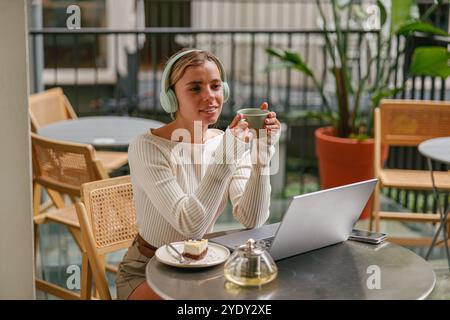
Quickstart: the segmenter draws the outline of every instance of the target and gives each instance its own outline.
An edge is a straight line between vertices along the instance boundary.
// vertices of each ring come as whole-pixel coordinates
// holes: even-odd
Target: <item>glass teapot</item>
[[[257,243],[252,239],[248,239],[246,243],[237,248],[228,259],[224,266],[224,275],[227,280],[241,286],[258,286],[269,282],[275,279],[278,271],[275,263],[270,255],[265,249],[265,243]]]

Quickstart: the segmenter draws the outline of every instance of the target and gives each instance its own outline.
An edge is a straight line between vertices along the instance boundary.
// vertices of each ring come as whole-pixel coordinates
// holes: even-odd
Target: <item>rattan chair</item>
[[[77,119],[77,116],[72,106],[60,87],[56,87],[45,91],[30,95],[29,100],[29,112],[31,123],[31,128],[33,132],[37,132],[39,128],[52,123],[66,120]],[[128,163],[128,159],[127,152],[97,151],[97,157],[102,163],[107,172],[111,173]]]
[[[93,276],[96,289],[101,299],[109,300],[111,297],[105,272],[104,262],[103,256],[108,253],[129,247],[137,234],[136,219],[135,208],[133,198],[131,181],[129,176],[124,176],[95,182],[85,183],[82,187],[82,202],[76,203],[76,211],[80,222],[82,238],[88,259],[87,264],[83,264],[82,277],[82,287],[91,288]],[[89,299],[91,290],[83,290],[87,294],[81,298]]]
[[[450,103],[440,101],[404,100],[384,99],[375,111],[375,147],[374,172],[379,181],[375,191],[374,200],[374,208],[371,219],[371,230],[374,223],[375,231],[380,231],[380,219],[414,222],[439,223],[439,214],[431,213],[389,212],[380,211],[380,196],[381,188],[385,187],[412,190],[432,190],[432,184],[430,172],[426,170],[387,169],[381,167],[381,146],[418,146],[421,142],[435,137],[450,136]],[[430,245],[432,239],[428,237],[412,238],[390,237],[390,241],[405,245]],[[437,189],[450,191],[450,172],[435,172],[434,172]]]
[[[38,241],[38,226],[43,223],[54,222],[66,226],[80,248],[83,251],[79,222],[73,205],[81,195],[81,184],[88,182],[108,178],[108,175],[97,158],[95,151],[91,145],[70,143],[45,138],[31,132],[32,145],[33,179],[33,189],[35,241],[35,246]],[[74,299],[79,298],[78,294],[37,278],[36,285],[38,289],[65,299]],[[42,213],[40,206],[40,189],[39,185],[47,189],[53,204],[57,209]],[[71,201],[72,205],[68,199],[64,200],[66,194]],[[88,259],[84,255],[83,260]]]

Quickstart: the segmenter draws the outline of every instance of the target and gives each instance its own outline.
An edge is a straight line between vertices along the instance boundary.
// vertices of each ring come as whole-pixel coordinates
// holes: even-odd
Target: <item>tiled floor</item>
[[[40,261],[43,263],[38,267],[37,274],[40,278],[41,274],[45,279],[60,285],[65,286],[74,284],[70,277],[72,273],[70,266],[81,266],[81,256],[78,248],[70,235],[64,227],[50,223],[40,227]],[[428,298],[431,299],[450,299],[450,273],[443,249],[435,250],[430,258],[430,262],[433,266],[437,278],[437,282],[434,290]],[[418,225],[407,225],[395,222],[387,222],[383,221],[381,226],[383,231],[390,235],[401,236],[399,235],[413,236],[416,234],[432,234],[434,230],[424,228]],[[286,200],[273,200],[271,205],[272,217],[271,222],[279,221],[289,202]],[[215,226],[215,231],[241,227],[237,223],[226,222],[231,219],[225,219]],[[107,261],[111,263],[116,264],[121,261],[124,251],[107,256]],[[385,198],[382,204],[384,211],[391,209],[397,205]],[[114,275],[108,274],[111,292],[115,295]],[[367,229],[368,225],[368,220],[362,220],[358,222],[356,227],[363,229]],[[425,256],[426,248],[409,248],[421,256]],[[41,292],[37,292],[37,299],[53,299],[55,298]]]

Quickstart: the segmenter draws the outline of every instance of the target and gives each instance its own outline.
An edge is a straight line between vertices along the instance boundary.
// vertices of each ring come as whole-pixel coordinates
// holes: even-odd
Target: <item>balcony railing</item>
[[[130,113],[157,114],[162,111],[159,107],[159,83],[164,61],[173,53],[183,47],[197,47],[212,51],[223,61],[231,91],[231,97],[224,109],[224,117],[231,117],[235,110],[244,106],[254,106],[264,101],[268,101],[272,108],[280,114],[286,116],[298,110],[322,109],[320,99],[313,87],[312,82],[303,75],[288,70],[264,72],[265,67],[271,62],[271,58],[263,50],[268,47],[288,47],[301,53],[305,60],[317,73],[322,75],[322,82],[328,84],[332,94],[333,83],[326,77],[328,65],[321,30],[277,30],[273,29],[259,30],[247,30],[224,29],[210,30],[183,28],[148,28],[140,30],[82,29],[78,31],[58,29],[30,30],[31,43],[35,44],[40,40],[46,43],[44,61],[45,68],[44,72],[34,71],[35,84],[44,82],[45,86],[67,86],[75,92],[69,94],[74,100],[79,113],[88,114],[96,111],[99,106],[108,106],[108,112],[115,111]],[[377,41],[378,31],[368,31],[351,30],[348,37],[353,39],[353,55],[348,58],[355,74],[359,74],[365,57],[362,53],[366,48],[367,42]],[[88,85],[92,88],[87,101],[80,102],[78,88]],[[91,37],[91,56],[86,57],[80,42],[87,37]],[[135,49],[146,42],[148,47],[126,53],[130,42]],[[102,96],[102,91],[109,87],[114,94],[109,97]],[[105,98],[112,100],[107,104],[99,103]],[[161,51],[167,52],[167,57],[161,58]],[[82,66],[91,61],[91,67]]]
[[[30,30],[30,40],[34,67],[40,64],[35,59],[43,59],[44,70],[32,69],[34,84],[43,84],[47,87],[62,86],[80,115],[86,115],[106,113],[124,114],[169,120],[159,105],[160,78],[165,59],[182,47],[196,47],[212,51],[221,59],[225,67],[231,91],[231,97],[224,107],[219,127],[225,127],[236,110],[243,107],[257,106],[264,101],[268,101],[271,109],[275,110],[280,117],[290,124],[287,139],[288,153],[301,160],[297,170],[303,173],[308,171],[316,173],[313,131],[308,129],[322,124],[306,119],[294,124],[288,122],[298,111],[322,109],[321,100],[310,80],[300,73],[288,70],[263,71],[272,60],[263,50],[268,47],[290,48],[301,53],[307,64],[321,77],[330,97],[334,96],[332,79],[326,78],[329,65],[324,46],[323,31],[304,29],[238,29],[148,28],[137,30],[117,30],[101,28],[85,28],[73,31],[60,28],[47,28],[40,30]],[[395,59],[396,63],[390,82],[399,85],[406,81],[406,90],[398,94],[398,98],[450,100],[450,81],[420,77],[407,80],[404,55],[406,40],[398,38],[392,42],[391,53],[386,59]],[[353,75],[361,77],[361,70],[365,68],[370,47],[379,40],[379,31],[350,30],[348,34],[351,47],[349,61]],[[416,150],[404,148],[392,148],[388,162],[388,167],[424,169],[426,163]],[[387,190],[388,194],[407,206],[411,206],[410,196],[414,197],[412,209],[418,211],[428,211],[428,193]],[[294,132],[299,125],[308,135],[298,139],[288,136]],[[40,42],[45,44],[45,54],[41,57],[36,51]],[[371,76],[376,75],[376,68]],[[307,141],[302,144],[298,140]]]

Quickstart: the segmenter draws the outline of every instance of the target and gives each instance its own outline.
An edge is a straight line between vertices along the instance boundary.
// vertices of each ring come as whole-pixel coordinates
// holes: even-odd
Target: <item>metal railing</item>
[[[334,83],[327,76],[328,60],[326,56],[323,39],[323,31],[303,29],[240,29],[149,28],[134,30],[91,29],[85,28],[75,31],[56,28],[48,28],[41,30],[30,30],[30,41],[35,47],[40,40],[48,43],[47,52],[53,52],[52,57],[44,56],[47,68],[41,72],[34,70],[33,75],[34,82],[44,81],[46,87],[62,86],[80,115],[108,113],[124,114],[170,120],[159,106],[160,78],[164,60],[182,47],[197,47],[212,51],[221,59],[225,67],[231,91],[231,97],[224,107],[219,127],[225,127],[236,110],[246,106],[256,106],[263,101],[268,101],[271,109],[275,110],[280,117],[289,123],[292,115],[301,110],[322,110],[321,100],[310,80],[303,75],[290,70],[263,71],[272,60],[263,50],[268,47],[290,48],[301,53],[306,62],[318,74],[328,90],[328,95],[333,96]],[[398,98],[450,100],[450,81],[422,77],[407,80],[407,89],[399,94]],[[314,137],[311,130],[304,130],[310,134],[300,140],[309,141],[305,149],[301,149],[295,138],[289,136],[293,131],[293,124],[289,127],[287,140],[288,146],[298,148],[287,152],[303,160],[296,170],[317,174],[315,163]],[[357,76],[364,63],[364,52],[367,48],[367,42],[377,42],[379,31],[350,30],[349,37],[354,39],[349,62]],[[392,148],[387,165],[391,167],[425,169],[425,162],[415,149]],[[387,190],[388,195],[415,211],[428,211],[429,193]],[[397,63],[390,79],[393,83],[400,84],[408,78],[402,53],[407,43],[404,39],[397,38],[392,45],[392,51]],[[81,40],[90,38],[90,56],[78,46]],[[296,125],[306,129],[319,124],[303,118]],[[126,53],[126,66],[121,58],[128,47],[124,44],[134,43],[135,53]],[[72,64],[70,68],[62,67],[59,60],[65,53]],[[82,59],[91,61],[90,67],[83,66]],[[142,38],[148,46],[141,47]],[[120,72],[125,66],[126,73]]]
[[[331,93],[333,84],[325,72],[328,66],[323,40],[323,32],[316,30],[278,30],[274,29],[260,30],[241,30],[227,29],[208,30],[184,28],[148,28],[140,30],[83,29],[78,31],[56,28],[49,28],[42,30],[30,30],[32,44],[42,38],[52,45],[46,51],[52,53],[51,57],[45,57],[48,68],[44,71],[44,81],[47,86],[63,85],[76,87],[88,84],[94,87],[92,100],[100,99],[100,86],[114,85],[115,98],[121,98],[124,90],[120,86],[121,77],[140,86],[140,88],[131,88],[131,93],[138,102],[137,106],[130,106],[128,113],[136,111],[153,114],[160,112],[158,98],[160,76],[164,61],[157,60],[161,49],[157,45],[160,38],[167,37],[174,40],[167,43],[169,56],[182,47],[198,47],[214,52],[223,62],[231,89],[231,97],[224,111],[224,116],[231,116],[234,110],[245,105],[253,106],[266,99],[281,116],[296,110],[321,108],[321,102],[310,80],[301,74],[288,70],[264,72],[265,67],[273,60],[263,51],[268,47],[285,47],[300,52],[308,64],[312,66],[316,73],[322,76],[323,83],[329,83]],[[125,39],[135,41],[135,47],[139,46],[139,37],[145,37],[145,42],[150,44],[149,51],[137,50],[133,55],[127,54],[126,76],[120,74],[120,50],[127,50],[120,43]],[[93,37],[91,56],[83,58],[92,62],[93,68],[80,67],[80,57],[83,53],[77,45],[82,37]],[[365,48],[364,41],[355,41],[354,56],[350,58],[350,63],[356,71],[361,68],[361,53]],[[348,33],[356,39],[363,37],[371,37],[366,41],[372,41],[378,37],[378,31],[369,32],[354,30]],[[72,68],[60,67],[60,60],[63,53],[72,64]],[[82,113],[90,111],[84,106],[78,105],[78,111]],[[42,77],[42,73],[34,72],[35,82],[40,82],[37,78]],[[142,54],[146,56],[148,64],[141,63]],[[99,49],[99,43],[103,43],[104,49]],[[107,61],[99,66],[99,60]],[[106,55],[100,58],[100,51]],[[105,70],[109,71],[109,79]],[[108,47],[113,50],[107,52]]]

